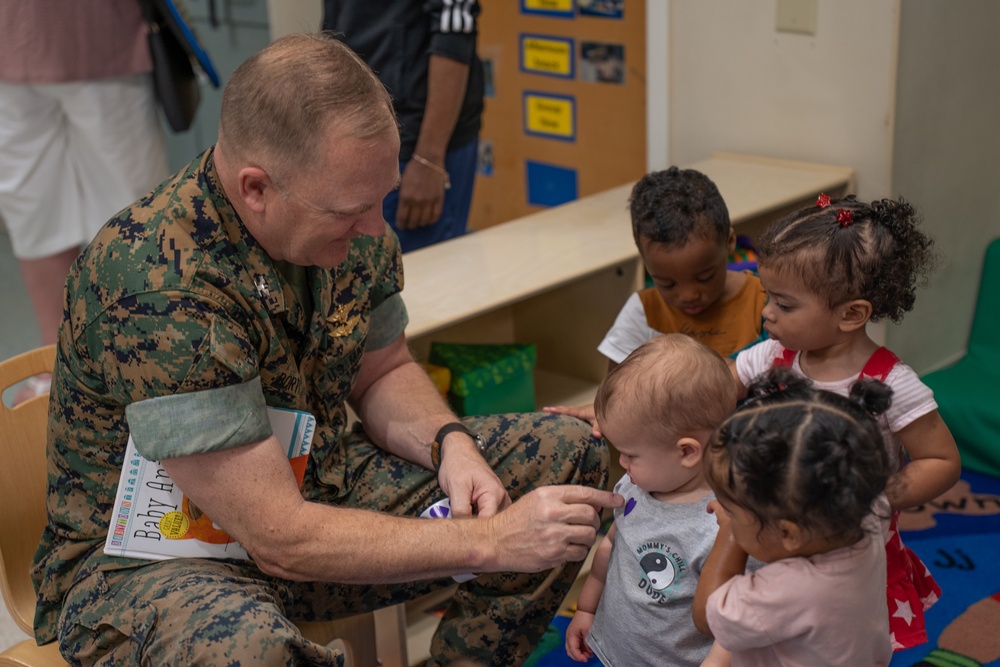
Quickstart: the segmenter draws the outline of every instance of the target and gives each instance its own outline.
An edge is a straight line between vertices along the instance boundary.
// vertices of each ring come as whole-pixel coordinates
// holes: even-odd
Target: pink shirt
[[[888,615],[886,599],[885,523],[871,514],[864,524],[869,533],[854,545],[807,558],[795,557],[769,563],[755,572],[732,578],[709,596],[706,609],[707,621],[718,643],[733,653],[732,667],[883,667],[889,664],[893,651],[889,638]],[[883,496],[875,506],[888,517],[888,506]]]
[[[0,0],[0,81],[15,83],[57,83],[100,79],[149,72],[151,68],[145,25],[138,0]]]

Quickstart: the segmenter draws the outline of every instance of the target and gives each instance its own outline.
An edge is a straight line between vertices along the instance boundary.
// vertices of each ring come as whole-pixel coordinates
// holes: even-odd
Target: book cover
[[[138,453],[130,436],[128,441],[121,477],[118,486],[104,553],[111,556],[156,560],[184,557],[250,559],[245,549],[219,528],[180,491],[157,461],[149,461]],[[315,429],[315,418],[307,412],[280,408],[268,407],[267,411],[274,435],[285,448],[295,477],[301,486]]]
[[[213,87],[220,88],[221,80],[207,51],[204,47],[195,31],[195,24],[188,13],[184,3],[180,0],[153,0],[152,5],[169,27],[190,57],[195,60]]]

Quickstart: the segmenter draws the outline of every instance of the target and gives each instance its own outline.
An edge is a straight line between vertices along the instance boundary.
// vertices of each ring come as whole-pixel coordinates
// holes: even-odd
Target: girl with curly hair
[[[894,474],[886,492],[894,514],[887,548],[888,572],[888,609],[893,647],[898,650],[927,642],[923,612],[937,600],[941,591],[919,558],[901,543],[895,524],[899,511],[930,501],[951,487],[959,478],[961,463],[956,443],[940,415],[933,394],[912,369],[869,337],[865,325],[887,317],[897,323],[914,305],[916,289],[934,263],[931,240],[918,229],[918,219],[911,204],[885,199],[866,204],[849,197],[834,202],[822,194],[815,205],[785,216],[766,231],[758,245],[759,273],[768,301],[762,312],[770,339],[738,354],[733,368],[742,395],[753,380],[774,366],[783,366],[811,380],[816,387],[846,396],[858,378],[877,378],[893,389],[892,407],[878,419]]]
[[[745,403],[714,432],[703,459],[706,479],[717,497],[707,508],[715,515],[720,528],[698,583],[693,611],[696,627],[714,635],[716,643],[704,665],[866,667],[889,665],[892,654],[885,597],[886,567],[885,539],[890,511],[884,493],[892,469],[874,416],[883,413],[890,404],[891,389],[875,379],[854,383],[849,398],[813,387],[810,382],[786,368],[776,368],[750,386],[753,399]],[[754,572],[744,573],[748,554],[766,563]]]

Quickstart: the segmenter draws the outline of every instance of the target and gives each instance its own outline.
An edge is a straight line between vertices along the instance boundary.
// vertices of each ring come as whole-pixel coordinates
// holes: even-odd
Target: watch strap
[[[483,438],[469,429],[463,424],[459,422],[451,422],[442,426],[436,434],[431,444],[431,460],[434,470],[438,471],[441,465],[442,449],[443,440],[450,434],[454,432],[460,432],[465,434],[470,437],[477,446],[477,448],[482,454],[483,446]]]

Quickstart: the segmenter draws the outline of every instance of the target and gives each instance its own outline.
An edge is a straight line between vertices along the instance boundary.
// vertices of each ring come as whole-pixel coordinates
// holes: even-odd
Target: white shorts
[[[21,260],[45,257],[88,244],[99,229],[116,213],[146,193],[168,175],[163,135],[158,119],[149,73],[94,81],[36,85],[0,83],[0,213],[9,231],[14,254]]]

